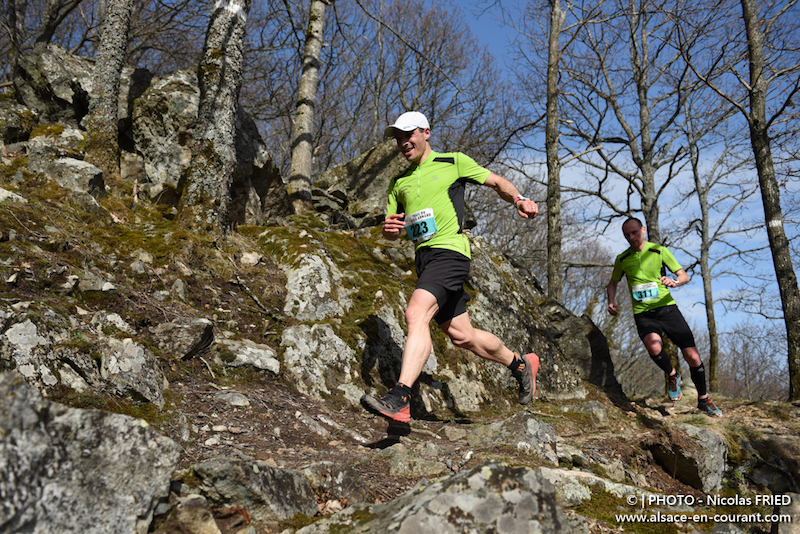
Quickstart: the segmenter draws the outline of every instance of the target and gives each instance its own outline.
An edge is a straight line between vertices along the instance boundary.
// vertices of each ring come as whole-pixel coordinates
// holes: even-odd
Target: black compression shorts
[[[448,249],[424,247],[416,252],[415,263],[418,279],[416,288],[426,290],[435,296],[439,309],[435,317],[436,323],[440,325],[466,312],[466,304],[471,299],[464,289],[463,285],[469,274],[471,260],[462,254]]]
[[[635,321],[640,338],[643,340],[646,335],[650,333],[655,333],[663,338],[664,333],[681,349],[697,346],[694,337],[684,317],[676,305],[668,305],[634,315]]]

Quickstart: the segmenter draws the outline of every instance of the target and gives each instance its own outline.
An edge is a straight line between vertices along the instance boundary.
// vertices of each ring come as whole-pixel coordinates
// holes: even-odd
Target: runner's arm
[[[678,278],[676,280],[669,278],[665,276],[660,278],[661,283],[665,286],[669,288],[675,288],[687,284],[691,279],[689,275],[683,269],[679,269],[675,274]]]
[[[518,189],[509,181],[491,172],[483,185],[494,189],[502,199],[514,205],[520,215],[525,218],[534,218],[538,213],[538,205],[533,201],[522,196]]]
[[[609,282],[607,286],[608,310],[609,314],[614,315],[618,315],[618,312],[615,301],[615,298],[618,282],[612,278]]]

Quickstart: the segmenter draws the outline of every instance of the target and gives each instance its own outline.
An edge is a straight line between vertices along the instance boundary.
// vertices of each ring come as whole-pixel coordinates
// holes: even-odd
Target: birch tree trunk
[[[321,61],[322,41],[326,4],[325,0],[312,0],[309,11],[309,19],[298,90],[298,99],[294,122],[294,131],[292,143],[290,175],[286,188],[296,213],[312,210],[311,195],[311,180],[313,157],[314,114],[319,80],[319,72]]]
[[[548,177],[547,188],[547,221],[548,225],[547,244],[547,263],[548,297],[563,302],[562,249],[560,161],[559,156],[559,136],[560,138],[558,103],[559,62],[561,53],[559,39],[565,17],[560,0],[550,0],[551,12],[548,45],[546,122],[545,140]]]
[[[211,11],[208,29],[201,59],[198,68],[198,80],[200,91],[200,99],[197,124],[194,130],[195,141],[192,163],[183,184],[180,208],[180,219],[185,224],[225,232],[231,225],[229,213],[232,195],[231,189],[236,163],[235,130],[239,96],[243,78],[242,72],[245,28],[251,5],[251,0],[217,0]]]
[[[118,125],[119,91],[121,73],[125,59],[131,15],[133,6],[133,0],[108,0],[94,71],[94,90],[92,95],[87,123],[88,138],[85,157],[86,161],[99,167],[106,174],[118,174],[120,169],[119,162],[120,155]]]
[[[746,29],[750,72],[748,121],[751,141],[760,187],[768,237],[782,303],[787,336],[789,383],[789,400],[800,400],[800,292],[792,263],[790,250],[783,223],[779,186],[776,175],[771,146],[766,109],[766,101],[768,90],[768,74],[765,70],[765,37],[761,27],[761,21],[756,0],[741,0],[744,21]]]

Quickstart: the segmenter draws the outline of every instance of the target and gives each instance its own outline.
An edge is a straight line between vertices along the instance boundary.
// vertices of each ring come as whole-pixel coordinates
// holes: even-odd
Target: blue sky
[[[482,44],[486,45],[497,60],[499,66],[504,66],[507,55],[507,45],[515,35],[515,31],[505,26],[490,12],[481,12],[481,7],[492,3],[492,0],[454,0],[453,4],[460,8],[465,21],[470,25],[474,34]],[[703,300],[703,284],[698,272],[694,274],[692,282],[675,293],[675,297],[687,317],[696,324],[704,326],[706,321]],[[620,253],[626,246],[618,227],[614,227],[605,232],[603,240],[610,249]],[[738,313],[726,313],[721,305],[716,305],[718,320],[722,329],[743,319],[746,315]],[[668,208],[668,198],[663,198],[664,208],[662,211],[662,228],[668,223],[667,219],[679,218],[684,215],[687,206]],[[734,285],[730,280],[725,283],[717,280],[714,287],[715,297],[719,298],[724,291],[732,289]],[[763,261],[758,270],[773,273],[769,253],[765,251]],[[692,261],[685,253],[675,250],[676,257],[685,265]],[[753,203],[753,211],[760,211],[760,200]],[[503,2],[508,6],[512,2]],[[688,209],[695,209],[694,205]],[[766,234],[762,237],[766,241]],[[782,202],[786,202],[785,196]]]
[[[464,20],[468,22],[474,34],[483,44],[488,46],[490,51],[498,61],[502,62],[505,56],[508,37],[512,31],[505,27],[490,13],[485,12],[481,14],[482,9],[477,5],[482,3],[475,0],[452,0],[451,5],[459,6],[464,16]]]

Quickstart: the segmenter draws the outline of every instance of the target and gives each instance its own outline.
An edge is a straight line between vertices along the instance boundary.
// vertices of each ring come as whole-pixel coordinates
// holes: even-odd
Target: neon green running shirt
[[[612,274],[612,279],[618,283],[625,274],[631,295],[634,315],[640,313],[675,303],[668,288],[659,281],[660,277],[666,275],[665,267],[674,273],[682,268],[673,255],[668,249],[650,242],[646,242],[643,252],[632,251],[630,248],[616,257]]]
[[[425,247],[442,248],[452,250],[471,258],[469,240],[463,232],[465,183],[469,182],[483,185],[491,172],[480,166],[470,157],[461,153],[437,153],[432,151],[420,165],[411,165],[407,170],[393,178],[390,184],[386,211],[387,216],[405,212],[406,234],[415,241],[415,250]]]

